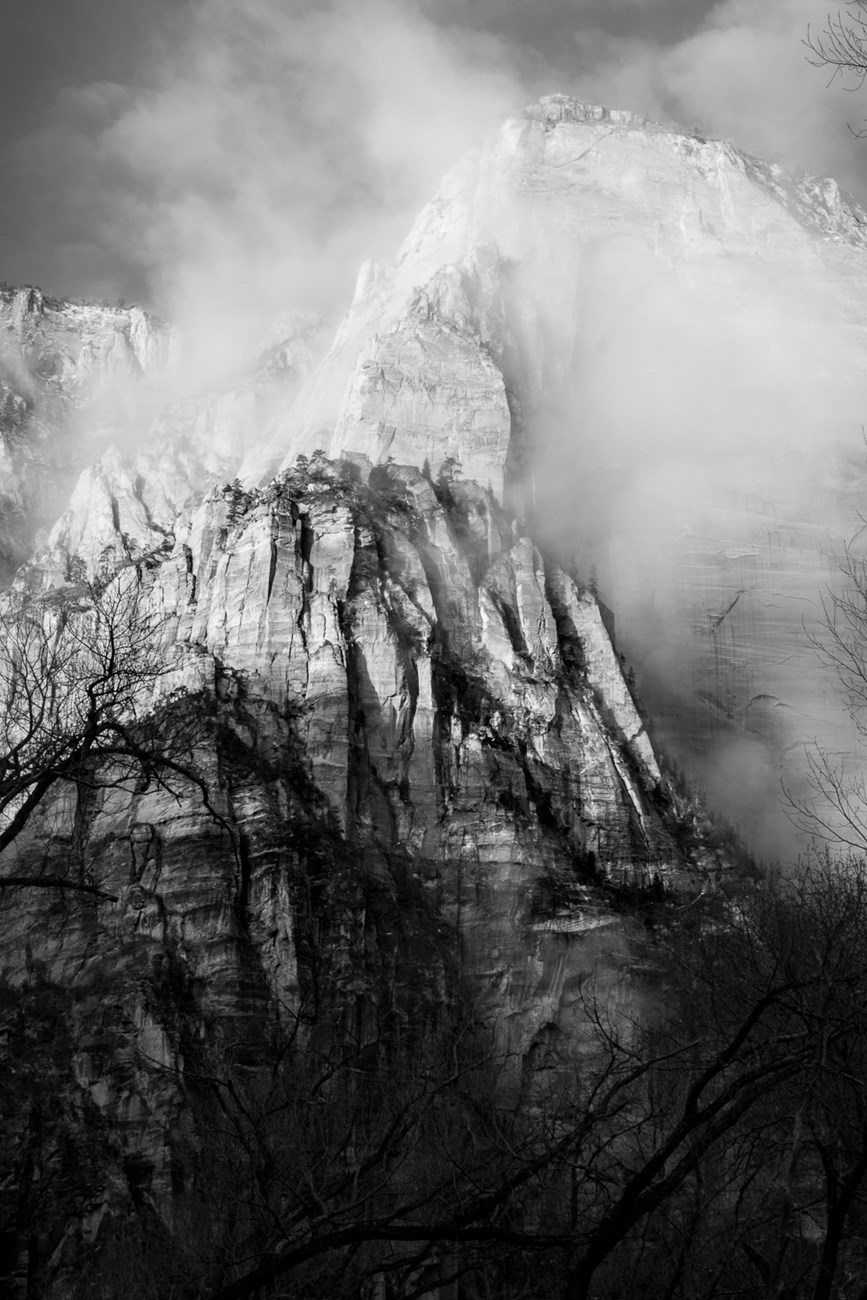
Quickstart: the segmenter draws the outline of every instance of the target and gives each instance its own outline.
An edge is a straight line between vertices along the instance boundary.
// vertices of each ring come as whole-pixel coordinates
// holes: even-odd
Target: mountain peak
[[[527,106],[523,112],[528,120],[540,122],[549,129],[563,122],[574,123],[600,122],[618,126],[667,130],[671,128],[653,120],[645,115],[628,110],[611,108],[576,99],[561,92],[543,96],[536,102]]]

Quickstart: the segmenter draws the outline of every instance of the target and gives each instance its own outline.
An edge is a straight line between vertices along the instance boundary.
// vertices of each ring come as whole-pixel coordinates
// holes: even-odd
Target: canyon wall
[[[596,970],[611,1001],[640,997],[633,948],[635,901],[662,892],[712,890],[735,853],[661,766],[626,658],[635,665],[667,740],[719,778],[733,808],[748,787],[769,791],[813,733],[841,742],[847,723],[802,637],[853,524],[862,474],[856,416],[866,391],[864,219],[829,182],[795,181],[725,144],[555,96],[517,118],[449,176],[390,267],[365,267],[352,306],[320,365],[282,353],[218,390],[169,402],[143,427],[94,415],[92,375],[122,376],[108,391],[135,395],[168,359],[173,335],[134,309],[89,308],[3,291],[4,560],[17,596],[47,610],[131,580],[158,631],[152,733],[185,760],[168,775],[113,779],[110,763],[87,782],[56,784],[4,861],[5,874],[60,874],[86,890],[0,889],[7,1092],[2,1135],[12,1175],[0,1187],[2,1283],[12,1295],[72,1296],[79,1265],[110,1224],[144,1205],[170,1220],[189,1193],[198,1138],[186,1097],[197,1054],[211,1041],[252,1063],[293,1024],[312,1034],[330,1022],[364,1040],[393,1018],[425,1025],[468,994],[514,1060],[530,1061],[540,1044],[576,1039],[586,976]],[[752,828],[759,846],[769,841],[764,804]],[[59,484],[84,465],[61,511]],[[720,765],[720,735],[735,746]]]

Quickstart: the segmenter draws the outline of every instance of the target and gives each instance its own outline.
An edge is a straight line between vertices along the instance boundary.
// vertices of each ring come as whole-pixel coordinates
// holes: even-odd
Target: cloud
[[[40,285],[52,293],[96,299],[143,292],[144,282],[128,272],[130,261],[122,235],[114,225],[115,199],[121,185],[117,166],[102,148],[102,134],[133,103],[130,89],[108,81],[60,90],[46,123],[17,140],[0,155],[0,165],[15,200],[2,205],[2,244],[7,261],[0,270],[0,276]]]
[[[59,292],[141,298],[197,335],[216,375],[264,331],[268,320],[293,305],[338,308],[347,299],[358,263],[368,256],[390,257],[448,166],[532,95],[560,88],[603,103],[631,107],[734,139],[741,146],[820,173],[835,173],[847,187],[864,192],[862,151],[845,127],[859,105],[808,65],[802,43],[813,0],[724,0],[712,7],[662,0],[639,12],[629,0],[603,6],[596,0],[544,0],[531,14],[516,0],[335,0],[314,6],[307,0],[200,0],[175,17],[167,38],[142,66],[135,87],[100,81],[61,90],[47,125],[20,142],[5,164],[22,197],[9,216],[3,244],[20,250],[25,276]]]
[[[460,43],[422,17],[413,6],[380,0],[351,4],[342,0],[315,10],[274,0],[202,0],[176,48],[161,63],[148,88],[101,133],[96,151],[122,180],[113,197],[113,238],[124,237],[164,310],[207,344],[215,374],[259,335],[269,319],[290,306],[332,305],[347,298],[358,263],[367,255],[389,256],[450,163],[521,101],[496,40],[484,35]]]
[[[12,255],[15,273],[54,292],[95,297],[140,297],[199,341],[199,378],[219,377],[257,341],[273,318],[292,306],[341,309],[363,258],[390,256],[450,165],[524,100],[505,45],[495,34],[439,26],[413,4],[391,0],[199,0],[174,19],[161,44],[145,54],[134,87],[103,81],[63,88],[43,124],[7,150],[2,162],[20,197],[4,211],[3,245]]]
[[[178,322],[198,347],[190,363],[191,383],[218,381],[240,365],[275,316],[294,306],[341,310],[361,259],[391,255],[450,164],[532,95],[562,89],[586,99],[670,118],[807,171],[834,175],[864,197],[864,150],[845,128],[867,101],[846,95],[807,62],[803,41],[816,0],[723,0],[719,3],[543,0],[531,9],[519,0],[227,0],[196,0],[133,87],[100,81],[61,91],[48,125],[18,143],[14,161],[22,194],[14,233],[46,287],[98,296],[145,292],[148,303]],[[605,321],[620,311],[613,345],[569,395],[565,433],[554,448],[553,503],[567,519],[579,519],[589,549],[615,521],[660,571],[676,566],[669,526],[686,502],[703,494],[717,508],[708,481],[723,464],[731,480],[772,459],[778,440],[804,421],[823,429],[826,397],[837,437],[857,433],[862,392],[833,392],[835,337],[800,324],[797,312],[748,304],[734,313],[715,313],[670,282],[651,279],[640,249],[619,245],[586,260],[581,299],[586,322]],[[768,429],[757,445],[733,446],[732,436],[749,437],[756,420]],[[809,378],[823,369],[832,377],[830,395]],[[573,436],[575,428],[597,430],[593,447]],[[674,647],[658,638],[669,677]],[[747,764],[726,763],[722,787]],[[561,294],[567,278],[560,264],[551,272]],[[629,295],[647,280],[649,290],[638,303]]]
[[[864,200],[867,196],[864,152],[853,139],[846,124],[867,115],[867,101],[845,94],[840,84],[829,88],[827,76],[809,64],[804,43],[809,23],[818,17],[814,0],[721,0],[694,32],[670,44],[597,33],[584,41],[583,69],[578,78],[582,94],[678,121],[732,141],[743,149],[782,162],[786,167],[834,177]]]

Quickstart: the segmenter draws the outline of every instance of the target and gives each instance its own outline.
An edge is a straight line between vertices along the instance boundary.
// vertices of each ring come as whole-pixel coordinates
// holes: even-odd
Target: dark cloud
[[[0,278],[16,283],[38,283],[55,292],[92,297],[110,296],[143,297],[147,292],[146,281],[123,248],[114,248],[106,230],[106,216],[118,183],[117,175],[100,162],[99,133],[141,87],[142,70],[157,61],[192,5],[186,0],[52,0],[2,0],[2,35],[4,55],[0,94]]]
[[[193,6],[192,0],[53,0],[4,0],[2,9],[3,75],[0,79],[0,146],[32,133],[57,114],[57,94],[67,87],[110,81],[132,85],[137,80],[143,61],[159,55]]]

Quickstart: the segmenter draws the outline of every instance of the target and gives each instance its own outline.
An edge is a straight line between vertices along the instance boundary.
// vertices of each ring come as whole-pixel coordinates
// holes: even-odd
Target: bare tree
[[[816,36],[809,25],[805,42],[810,60],[815,66],[831,69],[832,79],[839,76],[850,78],[849,90],[860,89],[867,75],[867,6],[863,0],[848,0],[847,12],[838,11],[836,15],[827,13],[824,30]]]
[[[838,1293],[845,1276],[863,1274],[865,1258],[863,1219],[867,1172],[867,1147],[863,1122],[867,1097],[867,872],[862,858],[834,859],[827,855],[806,862],[783,878],[763,882],[739,897],[736,914],[721,930],[705,928],[698,943],[681,958],[672,950],[672,964],[685,959],[694,971],[688,1015],[711,1024],[752,1000],[765,980],[788,986],[766,1024],[781,1044],[799,1041],[804,1050],[797,1070],[771,1087],[730,1132],[654,1224],[657,1252],[651,1261],[658,1270],[660,1237],[680,1269],[679,1288],[668,1293],[693,1299],[720,1294],[762,1294],[812,1297],[821,1300]]]
[[[845,1272],[863,1267],[866,1254],[857,1221],[865,1200],[867,1076],[867,882],[862,864],[819,863],[793,881],[763,882],[741,892],[736,904],[665,911],[663,941],[655,951],[656,1011],[633,1019],[614,1010],[604,983],[587,978],[582,990],[580,1043],[540,1063],[501,1055],[485,1027],[469,1022],[357,1040],[344,1036],[317,1050],[319,1027],[300,1024],[267,1059],[252,1060],[249,1046],[215,1047],[186,1063],[183,1078],[201,1141],[196,1188],[188,1198],[167,1270],[177,1286],[165,1295],[230,1300],[251,1296],[421,1297],[459,1282],[461,1296],[529,1300],[663,1294],[685,1300],[729,1294],[771,1294],[827,1300]],[[124,1241],[111,1267],[127,1262],[130,1280],[111,1284],[133,1298],[135,1262]],[[98,1271],[84,1279],[87,1295],[100,1295]]]
[[[36,594],[14,591],[5,597],[0,616],[0,703],[4,716],[0,746],[0,865],[0,889],[28,886],[100,892],[94,884],[49,869],[17,871],[10,860],[34,814],[59,783],[68,783],[80,791],[125,785],[144,776],[164,783],[172,774],[196,783],[210,809],[204,782],[184,756],[186,746],[173,744],[156,723],[155,691],[160,678],[169,670],[164,637],[164,622],[149,610],[140,572],[130,565],[108,582]]]
[[[805,751],[807,794],[783,788],[792,821],[803,833],[859,854],[867,851],[867,782],[864,775],[864,763],[867,758],[867,562],[856,554],[854,541],[846,545],[838,586],[822,595],[819,631],[804,630],[823,668],[834,678],[854,729],[855,754],[831,753],[817,743],[808,744]]]

